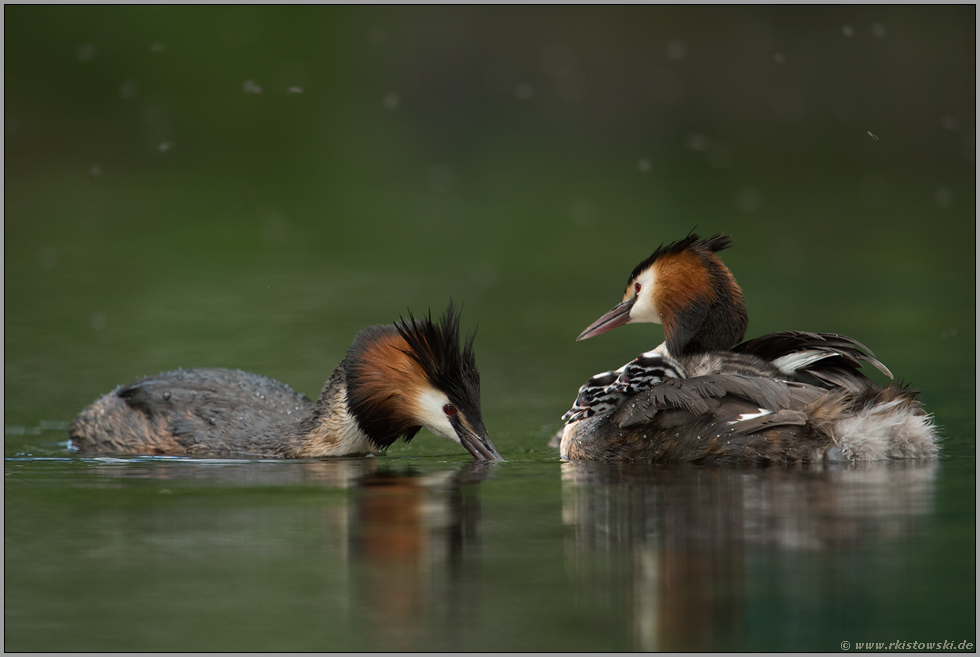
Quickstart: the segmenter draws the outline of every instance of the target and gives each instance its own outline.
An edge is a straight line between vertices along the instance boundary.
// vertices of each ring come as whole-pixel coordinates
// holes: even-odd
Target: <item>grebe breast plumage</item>
[[[461,349],[459,342],[459,314],[452,301],[440,322],[410,316],[391,325],[368,327],[357,334],[345,358],[327,380],[316,403],[282,383],[260,375],[229,369],[176,370],[141,379],[108,393],[81,411],[72,421],[69,431],[72,447],[87,452],[214,457],[314,458],[328,456],[365,455],[383,451],[400,437],[409,442],[423,426],[464,446],[478,460],[501,460],[487,433],[482,417],[479,378],[471,335]]]
[[[628,323],[651,322],[664,324],[665,342],[615,371],[598,374],[581,387],[574,406],[565,415],[560,444],[562,458],[598,460],[650,460],[664,462],[809,462],[823,460],[875,460],[891,458],[929,458],[938,455],[938,440],[931,418],[908,388],[894,383],[882,389],[860,371],[866,362],[891,378],[891,373],[863,344],[843,335],[796,331],[771,334],[740,343],[749,322],[743,296],[732,274],[716,254],[731,245],[731,237],[719,234],[703,240],[693,233],[686,238],[658,249],[631,272],[622,302],[586,329],[577,339],[586,339]]]

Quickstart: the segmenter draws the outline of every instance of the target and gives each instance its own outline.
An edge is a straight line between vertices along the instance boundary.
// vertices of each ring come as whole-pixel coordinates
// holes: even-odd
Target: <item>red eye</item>
[[[453,416],[457,414],[457,410],[454,405],[450,404],[445,404],[442,409],[447,416]]]
[[[637,295],[640,293],[641,289],[641,284],[637,282],[636,284],[635,282],[635,294]]]

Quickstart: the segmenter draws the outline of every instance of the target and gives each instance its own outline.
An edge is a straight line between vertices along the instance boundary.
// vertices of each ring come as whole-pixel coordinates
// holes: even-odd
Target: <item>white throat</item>
[[[628,323],[649,323],[662,324],[662,320],[654,300],[654,293],[656,282],[656,278],[652,265],[638,275],[633,284],[640,283],[640,291],[630,311]]]
[[[450,401],[444,393],[434,388],[424,388],[416,400],[416,415],[421,421],[424,426],[435,434],[452,440],[457,443],[461,442],[443,409]]]

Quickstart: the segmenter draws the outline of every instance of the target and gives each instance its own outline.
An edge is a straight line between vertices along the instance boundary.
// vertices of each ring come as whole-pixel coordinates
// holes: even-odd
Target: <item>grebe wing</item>
[[[623,428],[639,425],[653,420],[656,415],[676,408],[697,416],[711,415],[711,422],[734,420],[742,416],[767,415],[783,410],[798,411],[825,393],[823,389],[799,383],[768,378],[736,375],[709,375],[687,379],[669,379],[635,395],[626,401],[609,419]]]
[[[788,331],[768,334],[739,344],[732,348],[733,352],[751,354],[771,362],[785,373],[790,375],[800,372],[814,373],[833,367],[842,372],[846,368],[858,375],[863,362],[869,363],[890,379],[894,377],[886,366],[876,359],[870,349],[853,338],[833,333],[819,333],[800,331]]]
[[[261,436],[278,434],[283,428],[299,423],[311,412],[313,402],[287,385],[267,377],[238,370],[214,368],[171,371],[140,379],[114,392],[128,407],[155,422],[161,422],[183,447],[191,452],[199,445],[208,445],[211,451],[238,451],[242,445],[258,444]]]
[[[115,391],[131,407],[150,415],[191,406],[208,406],[220,411],[240,410],[247,407],[259,413],[285,414],[287,410],[295,412],[297,405],[305,410],[313,403],[304,395],[297,392],[287,385],[267,377],[238,370],[213,368],[176,370],[140,379]]]

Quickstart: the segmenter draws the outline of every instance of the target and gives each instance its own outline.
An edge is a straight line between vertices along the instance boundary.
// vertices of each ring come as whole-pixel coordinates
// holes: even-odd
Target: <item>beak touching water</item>
[[[476,460],[500,461],[504,460],[492,443],[486,431],[481,422],[476,432],[472,431],[461,422],[457,420],[451,423],[459,439],[462,446],[469,451]]]
[[[630,299],[624,301],[620,303],[593,323],[576,338],[576,341],[584,340],[606,332],[629,322],[630,318],[630,312],[637,298],[635,296]]]

